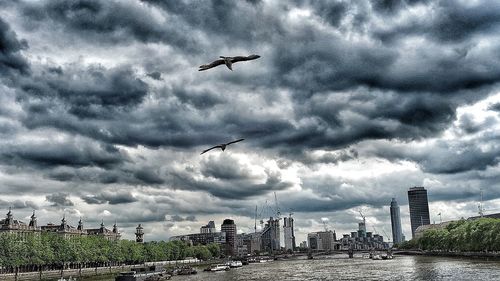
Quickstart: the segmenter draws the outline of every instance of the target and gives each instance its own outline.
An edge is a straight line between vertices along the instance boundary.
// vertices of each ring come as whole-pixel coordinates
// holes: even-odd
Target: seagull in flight
[[[253,55],[246,56],[242,56],[228,57],[222,56],[218,57],[221,59],[218,59],[209,64],[201,65],[198,70],[199,71],[203,71],[224,64],[232,71],[232,64],[237,62],[244,61],[252,60],[260,58],[260,56],[258,55],[253,54]]]
[[[204,150],[200,155],[205,153],[211,150],[216,148],[220,148],[223,152],[225,150],[228,145],[239,142],[245,140],[243,139],[239,139],[234,141],[233,141],[223,144],[217,145],[208,149]]]

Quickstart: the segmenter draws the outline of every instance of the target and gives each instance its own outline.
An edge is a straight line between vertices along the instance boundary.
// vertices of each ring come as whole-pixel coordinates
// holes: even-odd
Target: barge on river
[[[140,267],[131,269],[131,271],[127,272],[121,272],[117,277],[116,275],[115,281],[155,281],[166,280],[170,279],[171,275],[167,274],[167,272],[160,267],[152,266],[147,266],[145,267]]]

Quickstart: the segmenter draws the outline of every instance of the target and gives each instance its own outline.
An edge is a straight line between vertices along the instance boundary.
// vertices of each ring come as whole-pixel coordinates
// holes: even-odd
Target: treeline
[[[410,240],[402,243],[399,247],[401,249],[419,249],[427,251],[441,251],[464,252],[469,252],[500,251],[500,219],[485,218],[473,220],[461,220],[452,222],[442,229],[427,229],[420,238]]]
[[[50,269],[79,268],[107,266],[126,264],[135,264],[153,261],[177,260],[189,257],[194,257],[204,260],[220,256],[220,248],[216,243],[205,246],[190,246],[183,241],[137,243],[129,240],[110,241],[98,236],[79,236],[66,239],[60,235],[52,233],[42,233],[38,235],[28,235],[24,237],[14,234],[0,234],[0,272],[10,272],[19,270],[26,271],[34,271]]]

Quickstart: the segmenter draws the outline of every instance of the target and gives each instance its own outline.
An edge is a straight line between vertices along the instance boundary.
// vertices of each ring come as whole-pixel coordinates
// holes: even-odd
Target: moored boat
[[[172,277],[168,274],[161,268],[154,266],[149,266],[147,267],[141,267],[135,268],[128,272],[123,272],[119,273],[119,275],[115,277],[115,281],[157,281],[169,279]]]
[[[215,272],[229,270],[230,268],[230,266],[223,264],[218,264],[210,269],[212,270],[210,271]]]
[[[230,269],[231,268],[235,268],[242,267],[243,265],[241,261],[233,261],[229,262]]]

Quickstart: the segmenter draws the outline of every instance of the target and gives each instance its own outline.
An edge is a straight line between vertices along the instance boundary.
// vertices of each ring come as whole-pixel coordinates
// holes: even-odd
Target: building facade
[[[415,234],[416,230],[419,226],[425,225],[429,225],[430,223],[429,208],[428,203],[427,190],[423,187],[411,187],[408,191],[408,196],[410,216],[412,234],[412,238],[415,238]]]
[[[393,243],[397,244],[402,242],[403,241],[402,236],[402,229],[401,224],[400,209],[398,204],[395,198],[392,198],[392,200],[390,206],[391,223],[392,231]]]
[[[294,251],[296,247],[295,241],[294,228],[294,220],[291,215],[288,217],[283,218],[283,226],[284,236],[285,250],[288,251]]]
[[[208,224],[201,227],[200,229],[200,233],[215,233],[216,231],[215,222],[210,220]]]
[[[311,233],[308,234],[308,242],[309,246],[312,251],[330,251],[340,248],[337,245],[335,232],[329,230],[327,231],[323,231]]]
[[[175,236],[170,237],[169,241],[183,241],[188,242],[193,245],[207,245],[213,243],[215,243],[219,245],[224,245],[226,242],[226,236],[225,232],[213,232],[211,233],[199,233],[183,235]]]
[[[13,218],[12,210],[10,208],[4,220],[0,220],[0,233],[9,233],[24,236],[31,234],[37,234],[45,232],[48,233],[54,233],[62,236],[65,238],[70,238],[80,236],[85,236],[89,235],[96,236],[100,236],[108,240],[119,240],[121,236],[115,223],[112,230],[105,228],[102,221],[100,228],[92,229],[84,229],[82,220],[79,221],[78,227],[73,227],[67,223],[65,216],[63,216],[60,224],[47,223],[47,225],[39,226],[38,227],[37,218],[34,211],[28,224]]]
[[[236,254],[236,239],[237,229],[234,220],[229,219],[225,219],[222,224],[221,227],[221,232],[224,232],[226,240],[225,247],[224,251],[227,256],[232,256]]]
[[[270,217],[261,233],[261,237],[262,247],[261,247],[264,252],[273,253],[280,250],[280,220]]]

